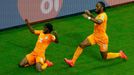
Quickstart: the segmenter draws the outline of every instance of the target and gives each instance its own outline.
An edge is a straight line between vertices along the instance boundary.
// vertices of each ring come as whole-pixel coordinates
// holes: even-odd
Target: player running
[[[105,4],[102,2],[98,2],[96,5],[96,13],[99,14],[95,17],[87,10],[86,9],[85,14],[83,14],[84,17],[92,21],[93,23],[94,21],[94,30],[93,34],[89,35],[84,41],[80,43],[75,52],[72,59],[70,60],[69,60],[66,58],[64,58],[64,60],[69,66],[73,67],[76,61],[80,55],[83,51],[84,48],[89,46],[97,44],[98,45],[99,45],[101,55],[103,59],[109,59],[118,58],[118,57],[123,59],[127,59],[127,57],[123,51],[117,52],[119,53],[108,52],[108,37],[106,33],[107,21],[107,14],[103,11],[105,11]]]
[[[42,30],[34,30],[31,26],[28,20],[26,18],[25,22],[26,22],[28,27],[30,31],[31,32],[36,35],[38,36],[38,41],[37,39],[36,45],[33,51],[29,54],[27,54],[25,58],[20,62],[19,66],[24,67],[26,67],[34,64],[36,65],[36,69],[39,71],[42,71],[48,67],[52,66],[54,64],[48,60],[46,60],[45,55],[44,55],[46,51],[46,49],[49,45],[52,41],[53,42],[58,43],[57,35],[58,34],[54,31],[53,30],[53,28],[52,24],[48,23],[47,22],[44,26],[44,29]],[[53,34],[51,34],[52,30],[53,32]]]

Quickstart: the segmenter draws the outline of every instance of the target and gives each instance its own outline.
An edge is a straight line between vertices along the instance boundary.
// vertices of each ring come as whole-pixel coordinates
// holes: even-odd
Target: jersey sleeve
[[[43,31],[41,30],[36,30],[33,32],[37,35],[38,35]]]
[[[105,16],[104,14],[101,14],[98,19],[102,20],[103,21],[104,21],[106,17]]]

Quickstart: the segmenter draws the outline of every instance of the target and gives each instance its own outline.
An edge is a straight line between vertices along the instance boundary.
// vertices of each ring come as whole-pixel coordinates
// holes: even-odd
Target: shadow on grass
[[[104,63],[95,67],[91,68],[91,70],[94,70],[106,68],[118,65],[126,62],[126,60],[120,59],[113,59],[109,60],[103,60],[102,63]],[[118,61],[117,62],[117,60],[118,60]]]

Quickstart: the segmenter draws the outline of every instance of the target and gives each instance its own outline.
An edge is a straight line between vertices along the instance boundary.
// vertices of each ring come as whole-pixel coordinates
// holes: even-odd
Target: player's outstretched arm
[[[84,13],[85,14],[82,14],[84,18],[88,19],[89,16],[88,15]]]
[[[95,19],[95,18],[86,14],[83,14],[83,17],[88,19],[94,22],[94,23],[101,24],[103,21],[99,19]]]
[[[29,30],[30,30],[30,32],[34,34],[34,30],[30,24],[28,20],[29,19],[25,19],[26,25],[27,25]]]
[[[59,43],[58,36],[57,32],[55,31],[52,32],[52,33],[56,38],[55,43]]]
[[[86,14],[91,17],[95,18],[93,14],[88,10],[85,10],[85,14]]]
[[[103,22],[101,19],[96,19],[91,17],[91,19],[89,19],[95,23],[100,24]]]

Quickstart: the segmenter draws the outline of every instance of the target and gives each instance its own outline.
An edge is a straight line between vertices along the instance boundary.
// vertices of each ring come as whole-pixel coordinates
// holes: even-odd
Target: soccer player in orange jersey
[[[123,51],[117,52],[119,53],[108,52],[108,37],[106,33],[107,21],[107,14],[104,12],[105,8],[105,4],[102,2],[98,2],[96,5],[96,13],[98,14],[95,18],[87,9],[85,12],[83,15],[83,16],[93,22],[94,22],[94,30],[93,34],[89,35],[84,41],[80,43],[75,52],[72,59],[70,60],[66,58],[64,60],[69,66],[73,67],[76,61],[82,52],[85,47],[90,46],[96,44],[99,46],[101,55],[103,59],[107,59],[120,58],[127,59],[127,57]]]
[[[45,55],[44,55],[46,51],[46,49],[49,45],[52,41],[53,42],[58,43],[57,34],[55,31],[53,31],[53,27],[52,24],[48,23],[47,22],[44,26],[44,29],[42,30],[34,30],[31,26],[28,20],[26,18],[25,22],[26,22],[28,27],[31,33],[32,32],[34,34],[38,36],[38,41],[37,39],[36,45],[33,51],[29,54],[27,54],[25,58],[20,62],[19,66],[24,67],[26,67],[34,64],[36,65],[36,69],[39,71],[42,71],[48,67],[52,66],[54,64],[48,60],[46,60]],[[52,34],[51,35],[52,30],[53,32]]]

